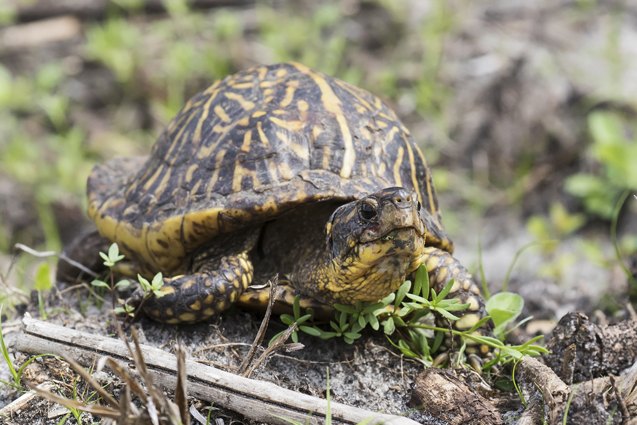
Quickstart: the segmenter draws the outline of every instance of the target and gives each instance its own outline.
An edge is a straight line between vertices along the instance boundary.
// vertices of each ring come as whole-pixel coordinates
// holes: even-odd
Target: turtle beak
[[[401,229],[414,229],[420,237],[425,235],[425,226],[420,215],[420,204],[415,193],[399,187],[394,187],[382,190],[367,197],[374,200],[377,206],[374,220],[370,222],[361,234],[360,241],[364,243],[376,240],[382,238],[395,231]],[[367,202],[365,198],[360,202]]]

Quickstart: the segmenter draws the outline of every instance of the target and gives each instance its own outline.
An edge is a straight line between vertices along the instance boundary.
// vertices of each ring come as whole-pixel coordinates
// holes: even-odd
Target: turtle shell
[[[88,211],[102,235],[119,244],[123,251],[150,270],[169,272],[183,270],[185,261],[192,252],[218,235],[265,222],[300,204],[330,200],[347,202],[386,187],[401,186],[416,191],[421,203],[432,215],[429,243],[451,251],[451,245],[440,224],[437,200],[425,158],[408,131],[391,110],[377,97],[366,91],[294,62],[253,68],[227,77],[192,97],[160,136],[148,158],[117,158],[94,168],[88,180]]]

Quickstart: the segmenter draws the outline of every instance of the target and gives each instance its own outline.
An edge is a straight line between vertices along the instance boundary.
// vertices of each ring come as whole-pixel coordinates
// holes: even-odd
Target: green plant
[[[37,292],[38,298],[38,304],[40,315],[43,321],[47,319],[47,314],[45,309],[44,302],[43,292],[50,290],[53,286],[53,282],[51,278],[50,266],[48,262],[42,262],[36,271],[35,278],[35,284],[34,288]]]
[[[596,164],[596,171],[577,173],[566,180],[566,190],[581,199],[587,211],[593,215],[606,219],[611,219],[615,203],[624,190],[637,190],[637,139],[637,124],[616,112],[610,111],[594,111],[588,115],[588,127],[592,142],[588,152]]]
[[[43,354],[32,356],[19,367],[17,369],[14,364],[5,342],[2,326],[2,305],[0,305],[0,350],[11,377],[11,381],[4,380],[0,379],[0,383],[11,387],[19,391],[25,391],[25,388],[22,384],[22,377],[25,370],[28,365],[37,359],[48,355],[50,354]]]
[[[464,310],[469,306],[456,299],[446,299],[454,283],[450,280],[439,293],[430,287],[428,275],[423,265],[417,271],[413,282],[407,281],[396,291],[377,303],[370,304],[358,303],[352,306],[335,305],[335,318],[329,322],[329,330],[312,322],[312,313],[300,311],[298,296],[295,300],[292,315],[282,315],[281,320],[289,326],[296,324],[299,331],[321,339],[341,338],[347,343],[352,343],[362,336],[362,331],[369,326],[372,330],[379,331],[382,325],[383,332],[391,344],[405,356],[416,359],[427,365],[433,364],[433,356],[441,346],[445,336],[450,333],[459,338],[464,348],[465,344],[483,344],[490,347],[496,352],[495,361],[488,363],[488,368],[497,363],[503,363],[519,358],[523,355],[539,355],[544,349],[536,345],[537,338],[520,345],[507,345],[503,343],[506,327],[511,325],[519,315],[523,307],[523,301],[519,295],[511,293],[499,293],[489,299],[487,310],[490,316],[482,319],[469,329],[461,331],[437,326],[434,322],[434,314],[442,317],[453,323],[461,318],[456,314]],[[493,320],[497,330],[496,337],[482,336],[476,331],[490,319]],[[299,341],[297,335],[293,341]]]
[[[115,282],[118,264],[126,257],[119,252],[119,248],[116,243],[112,243],[106,253],[102,252],[99,253],[104,265],[109,269],[108,278],[109,282],[99,279],[94,279],[91,283],[92,287],[106,289],[114,295],[118,291],[127,289],[131,284],[130,280],[126,279],[122,279]],[[144,296],[147,297],[152,295],[158,298],[164,295],[161,291],[163,284],[163,278],[162,273],[157,273],[150,282],[145,278],[138,274],[137,279]],[[134,315],[135,310],[134,307],[126,303],[122,299],[117,300],[118,305],[114,309],[115,314],[125,314],[130,316]]]

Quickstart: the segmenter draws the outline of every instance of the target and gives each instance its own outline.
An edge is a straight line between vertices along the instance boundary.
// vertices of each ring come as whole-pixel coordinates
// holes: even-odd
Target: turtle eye
[[[376,208],[375,210],[374,206],[367,202],[363,202],[360,207],[359,210],[359,214],[361,218],[367,221],[374,219],[377,215]]]

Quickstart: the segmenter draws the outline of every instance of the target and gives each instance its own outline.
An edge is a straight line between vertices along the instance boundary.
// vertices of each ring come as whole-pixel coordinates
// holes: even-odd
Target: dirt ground
[[[159,2],[145,1],[145,8],[122,11],[104,1],[58,2],[41,0],[18,7],[13,19],[0,30],[0,156],[4,157],[0,171],[0,268],[6,293],[1,302],[14,306],[4,311],[4,333],[14,331],[23,311],[40,317],[37,295],[24,286],[38,264],[20,259],[8,274],[15,243],[57,250],[91,225],[83,215],[83,182],[92,164],[114,156],[143,154],[183,100],[223,75],[259,63],[295,59],[354,82],[383,97],[391,105],[421,145],[433,169],[446,226],[456,245],[456,256],[477,275],[481,266],[492,292],[506,286],[526,299],[522,317],[533,317],[510,336],[515,341],[542,334],[548,338],[558,320],[569,311],[581,311],[600,325],[630,319],[629,281],[617,262],[607,219],[588,214],[583,201],[564,189],[568,177],[578,172],[605,174],[591,151],[590,112],[607,111],[634,118],[637,87],[637,10],[628,2],[506,2],[425,2],[417,1],[273,2],[259,8],[250,2],[198,1],[189,15],[167,14]],[[398,355],[381,335],[370,333],[354,344],[303,337],[304,350],[274,355],[253,377],[324,399],[328,385],[335,401],[376,411],[406,416],[425,425],[448,423],[416,410],[410,405],[414,383],[423,366]],[[257,332],[262,316],[234,309],[201,325],[169,327],[144,319],[134,324],[144,342],[172,352],[179,340],[194,357],[228,371],[237,368]],[[57,288],[46,292],[47,321],[97,334],[112,335],[107,304],[100,307],[86,301],[87,293],[78,289],[60,294]],[[6,423],[19,424],[55,424],[67,413],[56,405],[39,400]],[[630,247],[637,226],[635,201],[629,198],[620,215],[618,236]],[[187,46],[216,53],[193,63],[217,61],[211,76],[197,67],[179,67],[189,59]],[[68,369],[50,359],[39,361],[34,376],[54,376],[60,383],[71,377]],[[498,403],[505,423],[519,423],[521,402]],[[253,423],[236,414],[212,406],[217,423]],[[62,76],[57,84],[47,82],[55,72],[35,72],[50,63],[59,65]],[[2,385],[0,393],[3,406],[20,395]],[[211,25],[189,31],[187,18],[193,15]],[[271,324],[268,337],[285,328],[276,318]],[[573,217],[584,217],[584,223],[569,230]],[[308,36],[294,39],[292,29],[302,32],[306,24]],[[78,151],[72,129],[81,131]],[[51,227],[57,229],[57,243],[51,243]],[[211,406],[191,400],[202,412]],[[6,367],[0,367],[0,379],[8,379]],[[31,80],[36,81],[31,89],[19,90]],[[15,353],[17,364],[26,357]],[[555,212],[559,203],[567,213]],[[307,22],[329,22],[319,27]],[[95,30],[109,26],[111,33]]]

